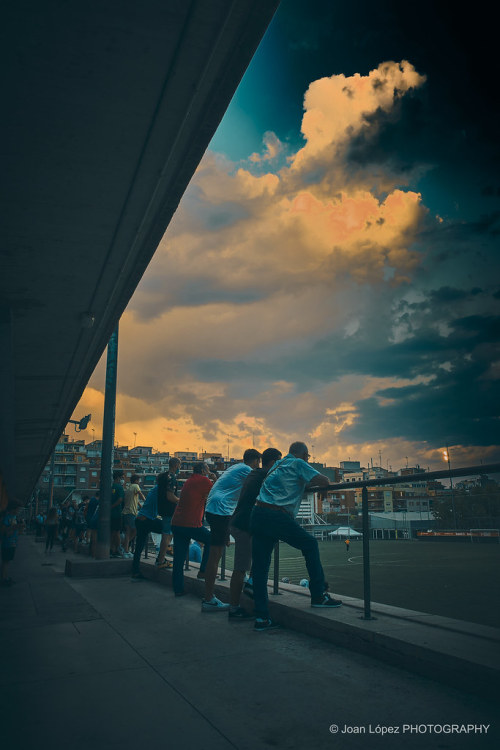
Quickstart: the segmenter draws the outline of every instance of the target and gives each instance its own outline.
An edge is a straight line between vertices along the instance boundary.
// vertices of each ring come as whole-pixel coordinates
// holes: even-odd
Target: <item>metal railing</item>
[[[349,490],[362,488],[362,527],[363,537],[362,541],[363,561],[363,588],[364,612],[362,619],[369,620],[373,619],[371,612],[371,583],[370,560],[370,527],[368,493],[368,488],[372,487],[405,484],[416,481],[425,482],[455,477],[459,477],[500,473],[500,463],[466,467],[430,472],[425,472],[394,477],[387,477],[353,482],[333,483],[325,487],[314,489],[324,495],[331,490]],[[280,571],[280,545],[278,541],[274,548],[273,595],[279,595]],[[221,565],[221,571],[220,580],[226,580],[226,550],[224,549]]]
[[[369,516],[368,499],[368,487],[383,486],[403,484],[413,481],[432,481],[440,479],[449,479],[456,477],[500,473],[500,463],[484,465],[469,467],[463,467],[439,471],[406,475],[395,477],[390,477],[354,482],[332,484],[325,488],[326,491],[333,489],[337,490],[362,488],[362,518],[363,540],[363,579],[364,601],[364,614],[363,619],[373,619],[371,613],[371,586],[370,563]]]
[[[480,476],[500,473],[500,463],[495,463],[430,472],[424,472],[394,477],[386,477],[353,482],[333,483],[321,488],[315,488],[314,492],[318,492],[323,495],[330,491],[362,489],[362,527],[363,537],[362,541],[363,561],[363,588],[364,612],[362,619],[369,620],[373,619],[371,612],[371,582],[370,559],[370,527],[368,493],[368,488],[404,484],[411,482],[425,482],[455,477]],[[280,545],[279,541],[274,545],[273,586],[272,595],[279,595],[280,571]],[[226,548],[224,548],[221,560],[219,580],[223,581],[227,580],[227,569]],[[185,570],[189,570],[189,552],[185,562]],[[148,557],[147,544],[143,556]]]

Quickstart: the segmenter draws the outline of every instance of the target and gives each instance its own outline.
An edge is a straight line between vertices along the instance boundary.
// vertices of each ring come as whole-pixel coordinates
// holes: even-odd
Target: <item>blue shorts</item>
[[[172,517],[170,516],[168,517],[163,517],[161,518],[162,528],[162,534],[170,534],[172,533],[171,528],[171,523]]]

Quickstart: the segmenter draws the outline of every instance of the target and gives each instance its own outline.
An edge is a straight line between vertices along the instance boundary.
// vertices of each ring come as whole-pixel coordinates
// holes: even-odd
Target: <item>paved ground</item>
[[[134,584],[129,578],[69,580],[62,575],[63,556],[59,551],[47,560],[33,540],[23,536],[12,573],[17,582],[11,589],[0,589],[0,628],[2,647],[2,746],[23,750],[36,746],[132,750],[138,747],[165,745],[171,750],[234,748],[241,750],[350,748],[398,748],[402,742],[410,748],[497,748],[500,725],[497,708],[491,703],[311,638],[285,630],[273,633],[254,633],[249,623],[229,624],[224,614],[201,614],[199,600],[193,596],[175,599],[171,591],[148,581]],[[430,733],[426,725],[491,725],[486,735],[472,730],[458,734]],[[333,735],[328,729],[333,724],[350,727],[354,731]],[[398,727],[398,734],[369,733],[384,727]],[[420,734],[403,733],[404,725],[420,725]]]

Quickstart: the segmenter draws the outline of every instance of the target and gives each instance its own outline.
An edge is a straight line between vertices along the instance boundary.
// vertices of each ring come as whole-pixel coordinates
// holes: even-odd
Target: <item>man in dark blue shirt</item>
[[[161,541],[157,559],[155,564],[161,569],[168,568],[172,568],[172,563],[166,560],[166,555],[167,549],[172,541],[171,519],[179,501],[177,477],[180,469],[181,462],[179,458],[173,457],[169,461],[169,471],[159,475],[157,487],[158,489],[158,515],[161,516],[163,523]]]
[[[251,569],[252,545],[250,530],[250,516],[263,482],[268,472],[276,462],[281,459],[282,455],[280,451],[274,448],[267,448],[262,454],[262,467],[254,468],[244,480],[236,508],[231,518],[230,527],[230,532],[235,540],[233,571],[230,584],[230,605],[228,616],[229,620],[244,620],[254,617],[239,605],[244,583],[245,573]]]

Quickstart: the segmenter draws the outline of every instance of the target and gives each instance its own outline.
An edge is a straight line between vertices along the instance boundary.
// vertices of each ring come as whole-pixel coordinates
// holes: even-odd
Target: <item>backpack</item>
[[[169,474],[164,475],[160,475],[158,479],[158,490],[157,513],[162,517],[171,517],[176,509],[177,504],[167,499],[167,491],[175,491],[175,477]],[[172,486],[173,483],[174,489]]]

